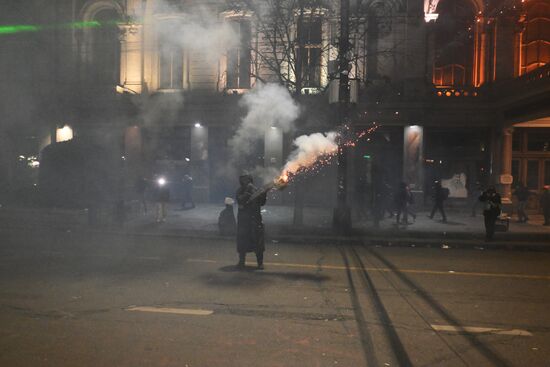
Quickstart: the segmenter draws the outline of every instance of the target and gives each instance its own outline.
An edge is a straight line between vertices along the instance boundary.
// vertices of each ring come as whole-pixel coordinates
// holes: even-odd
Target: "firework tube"
[[[288,176],[286,179],[282,176],[281,176],[263,187],[252,194],[247,203],[249,203],[253,201],[259,197],[260,196],[268,192],[273,189],[282,190],[288,185]]]

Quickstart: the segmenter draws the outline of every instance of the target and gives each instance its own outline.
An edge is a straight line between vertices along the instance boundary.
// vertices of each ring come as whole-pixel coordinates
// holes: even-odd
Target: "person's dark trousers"
[[[397,208],[396,219],[396,223],[399,224],[400,222],[401,214],[403,214],[403,219],[405,224],[406,223],[408,222],[408,213],[406,207],[399,207]]]
[[[373,221],[374,226],[377,228],[379,227],[379,224],[383,217],[385,209],[380,207],[380,205],[379,204],[375,204],[372,211]]]
[[[492,215],[485,215],[484,217],[486,234],[486,238],[487,240],[491,240],[494,236],[495,228],[496,217]]]
[[[445,221],[447,220],[443,205],[443,203],[441,202],[436,202],[433,207],[433,208],[429,217],[430,217],[432,220],[434,216],[436,211],[439,210],[440,214],[441,213],[443,221]]]
[[[523,222],[524,222],[528,221],[528,217],[525,211],[527,205],[527,201],[519,201],[518,204],[518,221]]]
[[[550,209],[545,209],[544,212],[544,225],[550,225]]]
[[[244,252],[239,252],[239,262],[237,266],[239,267],[243,267],[244,269],[245,265],[246,253]]]
[[[257,251],[256,254],[257,262],[258,266],[264,265],[263,264],[263,258],[264,254],[263,251]]]

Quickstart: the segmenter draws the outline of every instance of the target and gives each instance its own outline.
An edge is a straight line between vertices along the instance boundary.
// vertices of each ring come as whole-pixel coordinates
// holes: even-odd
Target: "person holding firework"
[[[236,193],[236,197],[238,206],[237,225],[237,251],[239,255],[239,260],[237,267],[241,269],[245,268],[245,260],[247,252],[255,252],[259,270],[263,269],[263,254],[265,250],[264,234],[264,230],[261,213],[261,206],[265,205],[267,198],[267,192],[252,198],[257,189],[253,184],[253,177],[247,172],[243,172],[239,177],[240,186]]]
[[[256,255],[258,269],[263,271],[263,254],[265,250],[264,229],[261,213],[261,206],[265,205],[267,198],[267,192],[274,188],[281,189],[286,186],[287,181],[280,178],[271,184],[259,190],[253,184],[253,180],[252,175],[245,171],[239,177],[240,186],[236,193],[236,197],[238,206],[237,223],[237,251],[239,255],[239,261],[237,265],[238,269],[244,269],[246,256],[247,252],[254,252]]]

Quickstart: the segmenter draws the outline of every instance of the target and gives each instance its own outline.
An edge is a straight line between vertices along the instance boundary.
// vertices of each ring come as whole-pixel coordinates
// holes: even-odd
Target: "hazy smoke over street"
[[[235,162],[250,152],[255,143],[264,138],[265,130],[274,127],[279,128],[285,133],[294,129],[294,123],[298,117],[300,112],[300,108],[292,98],[287,89],[280,85],[276,84],[267,84],[257,83],[256,87],[242,98],[241,103],[247,110],[247,112],[234,135],[229,142],[229,146],[232,154],[232,161]]]

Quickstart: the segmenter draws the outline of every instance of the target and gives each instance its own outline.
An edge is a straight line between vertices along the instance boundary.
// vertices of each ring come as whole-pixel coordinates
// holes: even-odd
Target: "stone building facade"
[[[292,139],[298,134],[332,129],[341,123],[330,103],[339,72],[338,37],[340,26],[340,1],[260,0],[253,2],[214,0],[75,0],[35,1],[32,7],[10,2],[0,5],[1,24],[40,25],[40,30],[0,33],[2,58],[0,64],[4,81],[0,87],[4,114],[2,126],[4,178],[14,176],[13,159],[38,153],[39,148],[55,140],[55,132],[66,124],[76,136],[91,136],[119,147],[130,176],[154,174],[163,170],[191,173],[195,178],[195,195],[203,201],[217,201],[231,193],[233,183],[224,179],[222,173],[228,155],[227,144],[244,112],[238,100],[259,82],[273,82],[285,85],[304,107],[295,132],[285,134],[269,129],[249,165],[281,166],[292,147]],[[431,181],[441,178],[457,189],[453,193],[459,200],[474,194],[476,185],[496,184],[506,200],[510,201],[513,185],[522,181],[536,194],[550,181],[550,4],[547,0],[367,0],[351,2],[349,73],[352,91],[351,124],[357,132],[376,124],[381,126],[372,136],[359,142],[351,154],[350,190],[359,195],[372,183],[372,175],[382,172],[390,183],[406,180],[417,193],[429,193]],[[333,205],[336,171],[329,168],[317,179],[311,181],[311,202],[321,198]],[[285,4],[294,10],[276,8],[274,4]],[[284,37],[268,33],[284,31]]]

